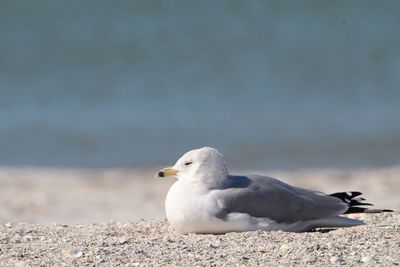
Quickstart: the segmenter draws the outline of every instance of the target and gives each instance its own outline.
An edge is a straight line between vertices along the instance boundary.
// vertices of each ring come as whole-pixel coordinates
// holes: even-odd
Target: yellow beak
[[[177,175],[178,171],[176,170],[172,167],[168,167],[164,168],[157,172],[156,177],[160,177],[175,176]]]

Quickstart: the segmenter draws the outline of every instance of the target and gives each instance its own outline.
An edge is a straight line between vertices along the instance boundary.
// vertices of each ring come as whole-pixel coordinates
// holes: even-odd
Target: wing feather
[[[222,208],[218,211],[217,216],[223,219],[228,214],[233,212],[246,213],[255,217],[266,217],[279,222],[291,222],[303,220],[310,220],[333,217],[342,214],[348,209],[348,205],[339,199],[320,192],[292,186],[271,177],[252,175],[254,176],[230,176],[225,187],[218,192],[218,196],[222,201]]]

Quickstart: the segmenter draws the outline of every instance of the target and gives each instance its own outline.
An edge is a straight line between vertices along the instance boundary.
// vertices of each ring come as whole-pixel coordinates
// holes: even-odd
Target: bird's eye
[[[188,166],[192,164],[192,162],[188,162],[184,163],[184,165]]]

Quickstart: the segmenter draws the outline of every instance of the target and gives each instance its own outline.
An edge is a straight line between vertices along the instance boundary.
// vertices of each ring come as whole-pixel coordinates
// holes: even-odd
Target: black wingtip
[[[331,194],[329,195],[342,199],[342,200],[347,199],[351,199],[356,197],[362,195],[362,193],[357,191],[350,191],[346,192],[339,192]],[[364,198],[363,200],[365,200]]]
[[[383,209],[382,212],[394,212],[394,210],[388,209]]]
[[[363,212],[364,213],[378,213],[389,212],[393,212],[393,210],[387,209],[370,209],[366,208]]]
[[[343,213],[346,214],[362,213],[367,213],[365,212],[369,209],[366,208],[358,207],[349,207],[347,211]]]
[[[339,192],[329,195],[340,199],[348,205],[349,206],[348,210],[343,214],[358,213],[376,213],[389,212],[393,212],[393,210],[387,209],[374,209],[362,207],[359,206],[374,206],[370,203],[366,203],[361,201],[365,201],[365,198],[359,197],[363,193],[356,191],[350,191],[348,192]]]

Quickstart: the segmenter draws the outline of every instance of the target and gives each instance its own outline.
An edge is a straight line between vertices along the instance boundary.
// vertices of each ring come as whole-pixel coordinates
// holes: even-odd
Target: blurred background
[[[159,167],[172,164],[186,151],[206,145],[215,147],[223,153],[232,172],[253,172],[273,176],[293,184],[332,193],[336,191],[357,190],[364,192],[367,199],[379,207],[400,209],[399,179],[400,167],[400,1],[233,1],[24,1],[0,1],[0,222],[77,223],[164,217],[164,198],[174,179],[155,180],[153,175]]]
[[[105,168],[125,166],[146,168],[174,163],[179,156],[188,150],[206,145],[215,147],[225,154],[229,165],[237,169],[290,169],[304,167],[329,167],[390,166],[400,162],[400,1],[390,1],[179,1],[0,1],[0,166],[32,166]]]

